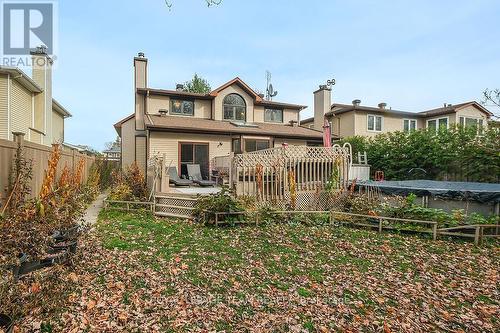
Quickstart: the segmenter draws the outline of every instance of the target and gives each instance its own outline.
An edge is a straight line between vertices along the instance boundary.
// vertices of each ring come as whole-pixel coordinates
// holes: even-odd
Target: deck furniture
[[[193,181],[188,179],[181,179],[178,174],[176,167],[169,167],[168,170],[169,179],[169,183],[176,185],[174,186],[183,187],[187,187],[193,185]]]
[[[204,187],[211,186],[215,186],[216,182],[209,180],[204,180],[201,174],[200,164],[187,164],[187,169],[189,177],[192,181],[200,186]]]

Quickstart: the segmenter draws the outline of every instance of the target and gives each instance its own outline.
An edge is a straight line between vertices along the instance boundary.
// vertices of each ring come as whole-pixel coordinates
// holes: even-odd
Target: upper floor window
[[[283,110],[279,109],[275,109],[267,108],[265,110],[264,118],[265,122],[275,122],[282,123],[283,121]]]
[[[408,132],[416,130],[417,126],[417,121],[413,119],[405,119],[403,120],[404,126],[403,125],[404,132]]]
[[[236,94],[229,94],[224,98],[223,103],[223,117],[225,120],[229,120],[246,121],[246,105],[244,99],[240,95]]]
[[[193,101],[172,99],[171,102],[171,114],[178,115],[182,115],[193,116],[194,114],[194,103]]]
[[[448,117],[446,117],[442,118],[429,120],[427,120],[427,128],[433,130],[437,131],[437,130],[442,128],[447,129],[448,127]]]
[[[367,126],[368,131],[374,131],[381,132],[382,130],[382,116],[370,115],[369,114],[367,119],[368,123],[368,128]]]

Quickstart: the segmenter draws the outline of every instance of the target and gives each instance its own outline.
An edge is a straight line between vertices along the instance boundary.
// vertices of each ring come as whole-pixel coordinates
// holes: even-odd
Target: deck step
[[[157,195],[154,200],[155,204],[155,215],[160,216],[172,217],[183,218],[192,218],[192,214],[196,204],[197,199],[190,197],[174,195]]]
[[[172,205],[164,204],[156,204],[155,207],[162,208],[182,209],[190,210],[194,210],[196,208],[192,207],[188,207]]]

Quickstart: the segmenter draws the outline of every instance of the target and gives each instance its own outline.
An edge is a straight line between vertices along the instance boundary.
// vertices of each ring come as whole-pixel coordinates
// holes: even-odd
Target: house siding
[[[169,115],[176,115],[170,113],[171,108],[170,103],[170,97],[166,96],[150,96],[147,101],[147,110],[148,114],[159,114],[159,109],[164,109],[169,110]],[[194,117],[198,118],[211,119],[211,110],[212,104],[210,100],[206,100],[194,99]]]
[[[466,117],[473,118],[482,119],[483,121],[484,126],[487,126],[487,121],[488,119],[486,114],[482,111],[471,105],[457,110],[456,114],[455,121],[458,125],[459,121],[459,117]]]
[[[0,139],[8,140],[8,83],[8,75],[0,75]]]
[[[64,142],[64,117],[58,113],[54,111],[52,111],[52,119],[53,129],[52,138],[54,143],[60,143]]]
[[[166,154],[166,164],[174,166],[179,170],[179,142],[186,142],[209,143],[209,157],[211,161],[214,157],[223,156],[228,156],[231,152],[231,137],[228,135],[216,135],[194,134],[163,132],[158,132],[154,131],[150,132],[149,151],[150,156]]]
[[[131,165],[135,160],[135,120],[136,119],[132,118],[122,124],[121,134],[122,142],[122,168],[125,169]]]
[[[278,138],[274,140],[274,147],[282,147],[283,143],[287,143],[290,146],[303,146],[307,144],[307,141],[303,140],[291,139],[288,139]]]
[[[223,120],[223,101],[226,96],[232,93],[235,93],[239,95],[245,100],[246,106],[246,122],[254,122],[254,105],[253,98],[247,94],[244,90],[234,83],[233,85],[229,86],[218,93],[214,100],[214,120]]]
[[[11,132],[20,132],[25,134],[25,138],[28,139],[29,129],[31,125],[32,111],[32,94],[17,81],[13,80],[11,83]]]
[[[332,123],[333,130],[333,134],[342,138],[344,137],[348,137],[356,135],[355,131],[357,124],[355,125],[355,112],[344,113],[329,119]]]

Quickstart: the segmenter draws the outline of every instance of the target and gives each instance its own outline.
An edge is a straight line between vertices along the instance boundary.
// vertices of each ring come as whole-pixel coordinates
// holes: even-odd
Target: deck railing
[[[228,170],[229,176],[229,182],[238,196],[254,196],[258,202],[271,202],[275,204],[282,203],[293,208],[306,207],[310,205],[311,200],[317,200],[320,193],[326,191],[333,192],[346,189],[348,185],[351,160],[351,146],[347,144],[343,146],[323,147],[293,146],[273,148],[247,153],[239,154],[232,157],[215,157],[211,164],[222,170]]]

